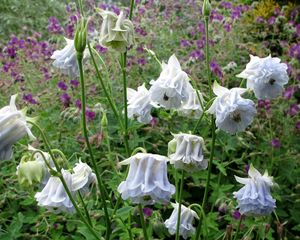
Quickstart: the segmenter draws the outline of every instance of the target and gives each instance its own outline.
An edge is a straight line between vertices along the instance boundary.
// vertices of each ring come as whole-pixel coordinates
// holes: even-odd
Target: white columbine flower
[[[127,88],[128,103],[128,118],[137,118],[138,121],[142,123],[148,123],[151,121],[152,117],[150,113],[152,108],[155,104],[151,102],[150,95],[149,91],[146,88],[144,83],[142,86],[138,87],[137,91],[133,89],[129,88]]]
[[[170,184],[167,177],[167,163],[168,159],[167,157],[155,154],[141,153],[137,153],[137,154],[127,159],[119,164],[125,165],[130,164],[129,172],[126,180],[119,185],[118,190],[124,200],[130,199],[136,204],[140,203],[144,204],[165,203],[169,203],[171,195],[175,193],[175,189],[174,185]]]
[[[196,119],[199,119],[203,112],[202,105],[204,101],[201,93],[199,90],[197,95],[197,90],[196,90],[190,86],[190,87],[187,88],[189,93],[187,101],[183,103],[181,107],[178,110],[179,114],[183,116],[185,116]],[[199,98],[198,96],[199,93]],[[199,100],[200,97],[200,102]]]
[[[196,171],[202,169],[206,169],[208,164],[203,155],[204,140],[201,137],[189,134],[185,134],[181,133],[182,134],[173,134],[174,139],[169,142],[168,147],[168,155],[170,159],[170,164],[174,164],[175,168],[179,169],[183,169],[190,172]]]
[[[69,39],[65,38],[67,45],[61,50],[57,50],[52,54],[51,59],[54,59],[53,66],[54,66],[62,71],[63,73],[68,75],[72,77],[76,77],[79,76],[79,71],[77,63],[76,50],[74,44],[74,40]]]
[[[67,194],[61,181],[58,177],[52,176],[51,176],[48,181],[46,185],[41,192],[36,192],[35,197],[37,201],[39,206],[45,207],[48,209],[53,210],[53,208],[56,212],[65,211],[74,212],[74,207],[70,199]],[[62,170],[62,175],[65,180],[67,185],[70,190],[72,189],[72,177],[71,173],[63,169]],[[70,193],[75,194],[75,191]]]
[[[219,85],[215,81],[213,88],[214,92],[217,96],[212,105],[206,112],[216,115],[216,126],[227,133],[234,134],[238,132],[244,131],[251,123],[256,113],[255,105],[252,100],[242,98],[240,95],[248,90],[241,88],[236,88],[228,89]]]
[[[251,165],[248,174],[250,178],[242,178],[235,176],[236,181],[240,183],[246,185],[237,192],[233,192],[234,196],[237,200],[240,213],[246,215],[252,215],[257,216],[268,215],[272,213],[276,206],[276,200],[272,198],[270,191],[270,187],[274,185],[272,177],[269,177],[267,172],[263,173],[265,174],[261,176],[260,172],[255,169],[251,163]]]
[[[195,229],[192,224],[193,224],[193,222],[194,218],[199,219],[197,213],[189,208],[188,208],[181,204],[181,211],[179,231],[179,234],[185,239],[195,233]],[[176,233],[178,215],[179,205],[178,203],[174,204],[175,203],[171,203],[174,209],[169,219],[167,219],[164,223],[170,234],[173,235]]]
[[[133,44],[134,40],[134,27],[132,23],[129,19],[125,19],[124,13],[122,11],[118,16],[114,13],[110,11],[107,11],[100,9],[100,15],[102,16],[103,20],[100,33],[100,44],[105,47],[121,52],[125,52],[128,47]]]
[[[250,55],[250,62],[246,65],[246,69],[240,73],[237,77],[246,78],[247,80],[247,88],[253,90],[255,95],[259,99],[272,99],[277,97],[281,94],[283,90],[283,86],[288,83],[287,65],[284,63],[280,63],[281,59],[274,57],[273,59],[270,54],[268,57],[262,58],[255,56]]]
[[[10,105],[4,107],[0,109],[0,160],[9,160],[12,156],[12,145],[28,134],[31,140],[35,139],[26,121],[28,118],[25,114],[26,110],[17,110],[15,102],[17,95],[12,95],[10,101]]]
[[[173,55],[168,59],[168,64],[162,63],[162,71],[159,78],[155,81],[153,80],[149,83],[152,85],[150,89],[151,100],[154,102],[167,109],[179,109],[182,103],[187,101],[189,96],[189,92],[190,84],[188,79],[188,75],[182,70],[180,64],[175,55]]]
[[[96,176],[92,171],[92,170],[86,163],[82,163],[80,160],[78,164],[77,162],[75,166],[73,169],[74,173],[72,175],[72,191],[79,191],[85,194],[86,193],[88,192],[88,188],[92,183],[96,182]]]

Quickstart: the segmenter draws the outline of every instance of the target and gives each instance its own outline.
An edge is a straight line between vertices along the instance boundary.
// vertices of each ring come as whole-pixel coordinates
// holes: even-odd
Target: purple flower
[[[81,110],[82,105],[81,104],[81,100],[79,99],[78,98],[75,102],[75,106],[79,109]]]
[[[85,113],[87,120],[87,121],[91,121],[95,119],[96,113],[88,109],[86,109]]]
[[[61,82],[58,82],[57,86],[59,87],[57,88],[61,88],[60,89],[65,91],[69,88],[68,87],[64,82],[60,81]]]
[[[294,116],[297,115],[300,109],[300,106],[299,108],[298,104],[295,103],[290,105],[290,109],[289,109],[288,113],[290,116]]]
[[[232,28],[232,25],[229,23],[224,23],[224,27],[223,25],[225,31],[228,32],[230,32]]]
[[[297,88],[293,86],[289,86],[288,89],[287,87],[283,93],[283,97],[288,100],[292,98],[297,89]]]
[[[216,10],[212,10],[210,16],[210,20],[212,21],[216,20],[214,21],[222,21],[224,19],[223,15],[222,15]]]
[[[186,40],[184,39],[180,41],[180,46],[184,48],[185,47],[187,47],[191,45],[189,41],[190,40]]]
[[[237,210],[236,210],[232,213],[232,217],[237,220],[239,220],[241,217],[241,213]]]
[[[265,21],[263,17],[260,16],[256,18],[256,23],[264,23],[264,21]]]
[[[205,34],[205,24],[202,22],[201,21],[198,25],[198,29],[200,33]]]
[[[298,43],[295,43],[290,47],[289,56],[292,58],[300,59],[300,43],[296,44]]]
[[[158,119],[154,117],[153,116],[150,122],[151,127],[155,127],[158,123]]]
[[[223,78],[223,74],[221,69],[220,67],[215,60],[212,60],[210,64],[210,68],[213,73],[220,78]]]
[[[276,138],[271,141],[271,146],[274,148],[280,148],[281,144],[280,145],[280,140]]]
[[[143,211],[145,218],[151,217],[150,216],[152,215],[153,211],[151,208],[145,207],[144,209],[143,207]]]
[[[79,85],[79,81],[78,81],[74,79],[72,79],[71,81],[70,79],[70,84],[74,87],[78,87]]]
[[[232,3],[230,2],[222,1],[220,4],[220,6],[226,9],[231,9],[232,5]]]
[[[71,98],[67,93],[63,93],[60,97],[60,101],[63,103],[64,107],[69,107],[70,105]]]
[[[204,58],[204,53],[200,50],[195,50],[191,52],[189,56],[190,56],[190,58],[197,60],[203,60]]]
[[[269,21],[267,21],[269,25],[273,25],[275,23],[276,19],[274,16],[272,16],[267,20]]]
[[[245,171],[248,175],[248,172],[250,168],[251,167],[247,164],[246,166],[245,164]]]
[[[295,128],[298,130],[300,130],[300,121],[298,121],[297,123],[296,121]]]
[[[38,102],[34,99],[33,98],[32,94],[24,94],[23,96],[23,100],[27,102],[27,103],[34,104],[38,104]]]
[[[59,21],[54,17],[50,17],[48,20],[48,30],[50,33],[57,34],[61,34],[63,31],[63,29],[59,23]]]
[[[106,53],[107,52],[107,48],[104,47],[98,44],[95,46],[95,49],[100,53]]]
[[[142,66],[144,66],[146,63],[146,59],[144,58],[139,58],[138,60],[138,64]]]

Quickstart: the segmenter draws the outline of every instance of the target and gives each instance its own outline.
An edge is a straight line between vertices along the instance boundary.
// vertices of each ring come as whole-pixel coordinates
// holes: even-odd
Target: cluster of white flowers
[[[51,176],[42,191],[35,194],[35,197],[39,205],[51,210],[55,210],[56,212],[65,211],[74,212],[75,210],[73,205],[59,177]],[[74,174],[64,169],[61,170],[62,177],[63,177],[71,194],[75,196],[76,192],[79,191],[84,194],[88,192],[88,188],[92,183],[96,182],[96,178],[90,167],[85,163],[79,161],[73,169]]]
[[[159,108],[157,107],[162,107],[166,109],[170,109],[177,110],[181,115],[188,116],[192,118],[199,118],[203,110],[201,101],[203,101],[201,93],[196,91],[189,82],[189,76],[181,68],[180,64],[175,55],[173,55],[168,59],[168,64],[162,63],[162,71],[158,79],[150,82],[151,86],[148,92],[144,84],[136,91],[128,87],[128,118],[135,118],[140,122],[145,123],[149,123],[152,118],[150,114],[152,107]]]
[[[15,104],[15,102],[17,95],[13,95],[10,100],[10,104],[0,109],[0,127],[1,125],[0,132],[0,160],[7,160],[11,159],[13,154],[12,147],[13,145],[27,134],[31,140],[35,139],[28,125],[27,121],[29,118],[25,116],[26,110],[18,110]]]

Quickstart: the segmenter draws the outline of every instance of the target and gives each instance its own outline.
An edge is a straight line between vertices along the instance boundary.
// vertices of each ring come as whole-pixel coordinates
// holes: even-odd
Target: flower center
[[[241,116],[239,112],[238,111],[234,111],[231,115],[231,119],[232,117],[233,121],[238,122],[242,121],[241,120]]]
[[[277,80],[271,79],[269,81],[270,85],[273,85],[276,81]]]
[[[169,99],[169,97],[165,94],[167,93],[164,93],[163,100],[168,101]]]

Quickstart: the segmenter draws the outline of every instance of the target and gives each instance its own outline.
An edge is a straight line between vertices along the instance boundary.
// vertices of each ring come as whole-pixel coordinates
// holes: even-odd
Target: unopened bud
[[[103,112],[103,115],[101,120],[101,124],[102,128],[106,128],[108,124],[108,122],[107,117],[105,112]]]
[[[203,6],[202,9],[202,14],[207,17],[210,15],[211,10],[211,6],[209,0],[204,0]]]
[[[86,22],[83,20],[81,20],[77,26],[76,32],[75,33],[74,42],[75,48],[77,52],[78,55],[82,55],[83,57],[83,53],[86,47],[87,31],[88,21]]]

